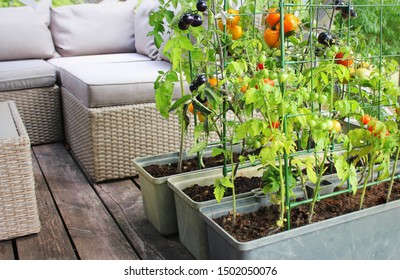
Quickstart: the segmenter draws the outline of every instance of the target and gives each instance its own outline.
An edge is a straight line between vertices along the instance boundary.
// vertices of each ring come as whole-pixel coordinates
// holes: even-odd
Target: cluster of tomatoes
[[[341,124],[338,120],[326,118],[317,118],[319,117],[315,115],[307,121],[310,128],[313,128],[317,130],[326,131],[333,133],[340,132],[341,130]]]
[[[281,15],[280,11],[276,8],[270,8],[265,18],[265,22],[267,27],[264,31],[264,39],[268,46],[272,48],[277,48],[280,43],[280,32],[281,28],[280,24],[281,20]],[[287,37],[293,35],[298,30],[300,22],[299,18],[293,14],[288,13],[284,15],[283,24],[284,35]]]
[[[376,119],[366,114],[362,116],[361,115],[360,122],[364,125],[366,125],[368,130],[370,131],[373,136],[378,136],[376,137],[380,138],[382,133],[384,133],[385,136],[389,136],[390,134],[389,130],[385,127]]]
[[[231,8],[227,11],[226,25],[224,24],[222,19],[218,19],[218,27],[222,32],[226,27],[226,32],[231,35],[233,40],[236,40],[242,37],[243,33],[243,28],[239,24],[240,17],[239,12],[238,10]]]
[[[178,26],[180,30],[186,30],[191,26],[196,27],[201,26],[203,22],[203,18],[202,17],[198,12],[205,12],[207,9],[207,4],[205,0],[198,0],[196,4],[197,11],[185,12],[187,13],[183,14],[178,23]]]

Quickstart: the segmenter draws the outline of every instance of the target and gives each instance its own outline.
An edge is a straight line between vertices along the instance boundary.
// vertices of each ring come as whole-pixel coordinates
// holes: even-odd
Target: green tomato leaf
[[[312,164],[308,162],[307,161],[307,165],[306,170],[308,179],[314,184],[316,184],[317,180],[317,176],[315,171],[314,168],[313,164]]]
[[[198,152],[204,151],[208,144],[208,142],[206,141],[202,141],[197,143],[192,146],[188,153],[189,155],[194,154]]]
[[[349,174],[349,182],[352,188],[353,193],[354,195],[357,191],[358,187],[358,182],[357,173],[356,169],[354,165],[350,165]]]
[[[214,186],[214,196],[216,199],[219,204],[224,196],[225,192],[225,188],[222,184],[221,182],[221,178],[217,178],[215,181]]]
[[[191,95],[184,95],[184,96],[175,101],[170,108],[169,112],[170,111],[171,112],[179,108],[180,108],[190,100],[191,100]]]
[[[225,154],[227,152],[223,149],[219,148],[213,148],[212,151],[212,157],[215,157],[221,154]]]

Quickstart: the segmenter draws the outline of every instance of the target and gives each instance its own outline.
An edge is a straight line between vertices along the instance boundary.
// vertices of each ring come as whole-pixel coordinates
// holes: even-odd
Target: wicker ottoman
[[[160,154],[179,150],[180,139],[179,120],[175,114],[171,114],[169,121],[162,118],[156,107],[154,96],[154,82],[158,75],[158,71],[167,71],[170,67],[170,63],[159,61],[152,61],[147,58],[142,58],[138,55],[137,61],[133,61],[117,63],[108,63],[67,65],[60,71],[64,124],[66,141],[80,164],[92,180],[96,182],[113,179],[131,177],[137,174],[133,162],[134,158],[143,156]],[[192,141],[188,138],[185,147],[189,147]],[[179,96],[180,92],[178,88],[175,93],[175,97]]]
[[[159,154],[179,150],[179,120],[173,114],[169,120],[163,119],[157,110],[154,103],[149,103],[119,106],[113,106],[98,108],[90,108],[84,105],[75,95],[65,88],[62,88],[62,98],[64,109],[65,136],[72,152],[78,160],[81,166],[93,181],[97,182],[106,180],[130,177],[137,175],[133,162],[133,158]],[[192,138],[186,138],[185,148],[189,148],[192,142]]]
[[[6,102],[0,102],[0,240],[8,239],[39,232],[40,226],[35,191],[35,184],[33,172],[30,145],[30,141],[24,126],[15,105],[11,100]]]

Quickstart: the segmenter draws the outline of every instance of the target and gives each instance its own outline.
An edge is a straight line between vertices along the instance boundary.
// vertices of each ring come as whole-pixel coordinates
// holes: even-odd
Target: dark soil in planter
[[[239,241],[245,242],[263,237],[282,231],[281,229],[277,231],[275,225],[279,215],[279,210],[277,205],[262,207],[256,212],[246,213],[248,214],[237,215],[235,224],[231,214],[215,219],[217,223]],[[360,198],[362,190],[359,190],[353,197],[352,193],[342,194],[334,197],[321,200],[316,203],[315,212],[313,219],[313,223],[317,222],[359,210]],[[364,209],[385,203],[388,187],[388,183],[382,183],[368,188],[364,200]],[[292,209],[291,218],[291,227],[294,228],[303,226],[308,224],[309,204],[296,207]],[[400,199],[400,181],[395,181],[392,192],[391,201]]]
[[[173,175],[177,174],[178,162],[169,164],[159,165],[155,164],[144,167],[145,170],[155,178],[159,178]],[[204,157],[203,162],[205,166],[204,168],[209,168],[213,167],[222,166],[224,160],[223,155],[219,155],[214,157]],[[196,158],[191,159],[183,160],[182,165],[182,173],[199,170],[198,159]],[[239,155],[234,153],[234,159],[237,163]]]
[[[183,192],[187,195],[193,200],[197,202],[201,202],[210,200],[215,199],[214,194],[214,185],[202,186],[196,184],[183,190]],[[260,177],[239,177],[241,176],[235,178],[235,191],[237,195],[242,193],[249,192],[254,189],[261,188],[262,186],[262,181]],[[232,190],[228,188],[224,196],[232,196]]]

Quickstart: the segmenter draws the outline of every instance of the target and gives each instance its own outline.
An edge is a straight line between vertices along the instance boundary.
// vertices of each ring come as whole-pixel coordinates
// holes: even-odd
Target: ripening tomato
[[[190,103],[188,106],[188,111],[193,114],[194,112],[194,107],[193,103]]]
[[[197,112],[197,117],[199,121],[200,123],[201,121],[201,123],[205,121],[205,117],[201,112]]]
[[[361,122],[365,125],[366,125],[370,122],[371,118],[369,115],[363,115],[360,120],[361,120]]]
[[[216,87],[218,83],[218,79],[216,77],[212,77],[208,79],[208,81],[211,87]]]
[[[363,80],[370,80],[371,75],[371,71],[365,68],[357,68],[355,71],[355,75],[358,79]]]
[[[232,9],[228,9],[228,15],[230,15],[231,16],[227,17],[226,22],[229,27],[233,27],[237,25],[240,19],[239,12],[240,11],[230,8]]]
[[[264,78],[264,83],[268,84],[273,87],[274,87],[275,84],[274,81],[268,78]]]
[[[228,30],[228,34],[231,34],[232,35],[232,39],[235,40],[239,39],[242,35],[243,34],[243,30],[241,26],[239,25],[233,25],[235,26],[231,26]]]
[[[342,52],[340,52],[335,55],[335,62],[338,64],[340,64],[346,67],[350,67],[352,66],[354,62],[352,58],[349,57],[345,58],[344,57],[344,53]]]
[[[277,121],[272,121],[271,123],[271,127],[275,129],[278,129],[280,125],[280,123],[277,119]]]
[[[217,23],[218,27],[221,31],[224,31],[224,27],[223,23],[221,19],[218,19]],[[227,25],[226,28],[226,30],[229,30],[230,29],[230,25]]]
[[[334,132],[337,131],[335,132],[340,132],[341,130],[341,126],[340,122],[336,120],[332,120],[333,124],[333,129],[330,131]]]
[[[285,36],[288,36],[293,35],[298,28],[300,20],[293,14],[286,14],[284,20],[284,32]],[[277,29],[280,29],[280,25],[278,22],[276,25]]]
[[[271,8],[268,10],[268,14],[265,19],[266,24],[272,27],[273,26],[275,26],[278,22],[279,24],[280,18],[280,13],[277,8]]]
[[[279,47],[280,40],[279,39],[280,33],[279,35],[279,30],[273,27],[265,29],[264,34],[264,39],[268,46],[272,48],[276,48]]]

